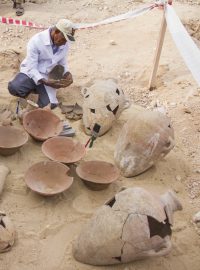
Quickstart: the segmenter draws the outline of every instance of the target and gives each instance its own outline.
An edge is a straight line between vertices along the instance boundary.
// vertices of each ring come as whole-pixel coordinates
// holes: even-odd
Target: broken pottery
[[[145,171],[153,165],[160,159],[167,155],[174,146],[174,131],[171,125],[169,118],[163,114],[159,112],[145,110],[143,111],[135,111],[132,118],[124,125],[117,141],[115,150],[114,155],[115,163],[120,169],[122,173],[125,177],[131,177],[139,174]]]
[[[127,107],[128,101],[127,101],[123,91],[118,87],[114,80],[108,79],[110,80],[104,80],[96,81],[93,85],[88,88],[83,88],[82,93],[84,98],[83,107],[83,121],[84,127],[86,134],[91,135],[93,128],[96,123],[101,126],[100,131],[98,135],[100,136],[107,132],[112,126],[114,121],[118,118],[123,110]]]
[[[12,124],[12,120],[16,119],[15,118],[15,117],[12,111],[6,106],[0,106],[1,107],[3,108],[0,108],[0,125],[7,126]]]
[[[31,111],[39,108],[38,104],[34,102],[31,100],[26,100],[21,98],[19,102],[20,102],[20,105],[23,104],[21,105],[26,107],[24,109],[19,111],[18,113],[18,117],[20,121],[21,124],[23,124],[23,119],[26,113],[30,112]]]
[[[0,155],[2,155],[6,156],[11,155],[17,152],[28,140],[28,135],[24,130],[11,126],[0,126]]]
[[[0,253],[6,252],[10,250],[12,247],[14,243],[16,235],[16,232],[14,227],[12,223],[8,217],[7,217],[5,213],[0,212]]]
[[[70,168],[65,165],[57,162],[49,161],[42,161],[44,162],[39,162],[35,164],[29,168],[25,175],[25,181],[28,187],[34,191],[42,195],[49,196],[57,194],[62,192],[66,190],[72,185],[73,181],[73,177],[68,176],[69,169]]]
[[[73,139],[61,136],[56,136],[58,137],[51,138],[46,141],[42,144],[42,151],[46,157],[47,156],[50,159],[54,161],[62,162],[67,164],[76,162],[82,159],[86,153],[85,146],[79,142],[74,141]]]
[[[62,130],[63,126],[62,122],[59,118],[58,116],[57,116],[49,110],[41,109],[37,109],[29,112],[24,115],[23,120],[23,125],[26,131],[35,139],[41,141],[43,141],[51,137],[57,136]]]
[[[10,169],[4,165],[2,164],[0,164],[0,196],[1,194],[2,193],[6,178],[10,172]]]
[[[75,259],[83,263],[94,265],[108,265],[124,263],[153,256],[162,256],[168,254],[171,249],[171,226],[173,222],[172,216],[174,211],[183,209],[172,190],[160,196],[154,195],[142,188],[128,188],[118,193],[104,205],[98,209],[87,225],[85,226],[73,245],[73,254]]]
[[[102,190],[106,188],[113,182],[117,180],[120,174],[119,171],[116,166],[108,162],[95,160],[93,161],[84,161],[77,166],[76,171],[77,175],[82,179],[84,184],[89,188],[93,190]]]
[[[60,65],[56,65],[50,72],[48,75],[48,79],[51,80],[58,80],[62,79],[62,78],[64,74],[64,66]]]

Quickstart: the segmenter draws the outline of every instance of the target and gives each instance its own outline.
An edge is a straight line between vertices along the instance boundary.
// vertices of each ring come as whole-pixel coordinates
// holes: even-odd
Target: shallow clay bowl
[[[57,136],[49,139],[42,144],[42,152],[50,159],[54,161],[56,161],[68,164],[76,162],[83,158],[85,154],[85,146],[79,142],[75,142],[72,138],[69,138],[61,136]]]
[[[23,125],[26,131],[35,139],[41,141],[43,141],[51,137],[57,136],[62,130],[63,126],[62,121],[55,114],[50,111],[42,109],[36,109],[26,113],[23,119]]]
[[[19,149],[21,147],[28,141],[28,134],[23,130],[15,127],[9,126],[0,126],[0,154],[6,156],[12,155],[12,154],[16,153]]]
[[[82,179],[85,185],[89,188],[93,190],[102,190],[106,188],[113,182],[117,180],[120,174],[120,173],[116,166],[110,163],[102,161],[86,161],[81,163],[81,164],[77,166],[76,171],[77,175]]]
[[[25,181],[28,187],[32,190],[38,193],[43,195],[48,196],[54,195],[62,192],[66,190],[72,185],[73,181],[73,177],[68,176],[67,174],[70,168],[63,164],[57,162],[49,161],[44,161],[35,164],[29,168],[25,175]]]

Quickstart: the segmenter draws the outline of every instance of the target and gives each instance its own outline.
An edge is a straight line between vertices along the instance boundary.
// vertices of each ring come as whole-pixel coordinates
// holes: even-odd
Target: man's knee
[[[11,95],[18,96],[17,89],[17,88],[14,82],[12,81],[11,80],[8,84],[8,89]]]
[[[8,83],[8,89],[11,95],[22,97],[26,97],[34,88],[34,84],[28,76],[24,75],[25,74],[18,73],[13,80]]]

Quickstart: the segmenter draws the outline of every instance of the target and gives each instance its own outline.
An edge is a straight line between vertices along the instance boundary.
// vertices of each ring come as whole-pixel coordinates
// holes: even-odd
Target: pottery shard
[[[86,264],[97,265],[106,265],[117,264],[134,261],[134,260],[152,256],[161,256],[169,253],[171,249],[171,242],[170,238],[172,233],[170,221],[172,212],[182,209],[181,205],[171,190],[160,196],[154,195],[141,188],[128,188],[128,189],[121,191],[112,198],[96,212],[89,222],[83,229],[81,233],[76,240],[73,247],[73,252],[75,259]],[[165,211],[167,208],[171,210],[171,212]]]
[[[4,213],[0,212],[0,253],[5,252],[10,250],[14,243],[16,235],[16,232],[14,227],[12,223],[8,217]]]
[[[135,111],[133,114],[131,119],[129,119],[122,129],[117,142],[114,155],[115,161],[117,165],[121,170],[122,174],[126,177],[131,177],[139,174],[147,170],[153,165],[160,159],[167,155],[174,146],[174,132],[172,127],[170,123],[170,119],[166,116],[158,112],[144,110],[146,111]]]

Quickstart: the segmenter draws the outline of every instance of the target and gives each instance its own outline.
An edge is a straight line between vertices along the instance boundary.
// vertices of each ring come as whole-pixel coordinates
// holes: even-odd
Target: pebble
[[[185,113],[191,114],[191,110],[187,107],[184,107],[183,110]]]
[[[197,212],[193,217],[193,222],[197,223],[200,223],[200,212]],[[200,225],[200,224],[199,224],[199,225]]]
[[[110,45],[117,45],[117,44],[114,40],[110,40]]]
[[[182,179],[180,175],[178,175],[175,177],[177,181],[181,181],[181,179]]]
[[[172,108],[175,108],[177,104],[175,102],[171,102],[170,105]]]

